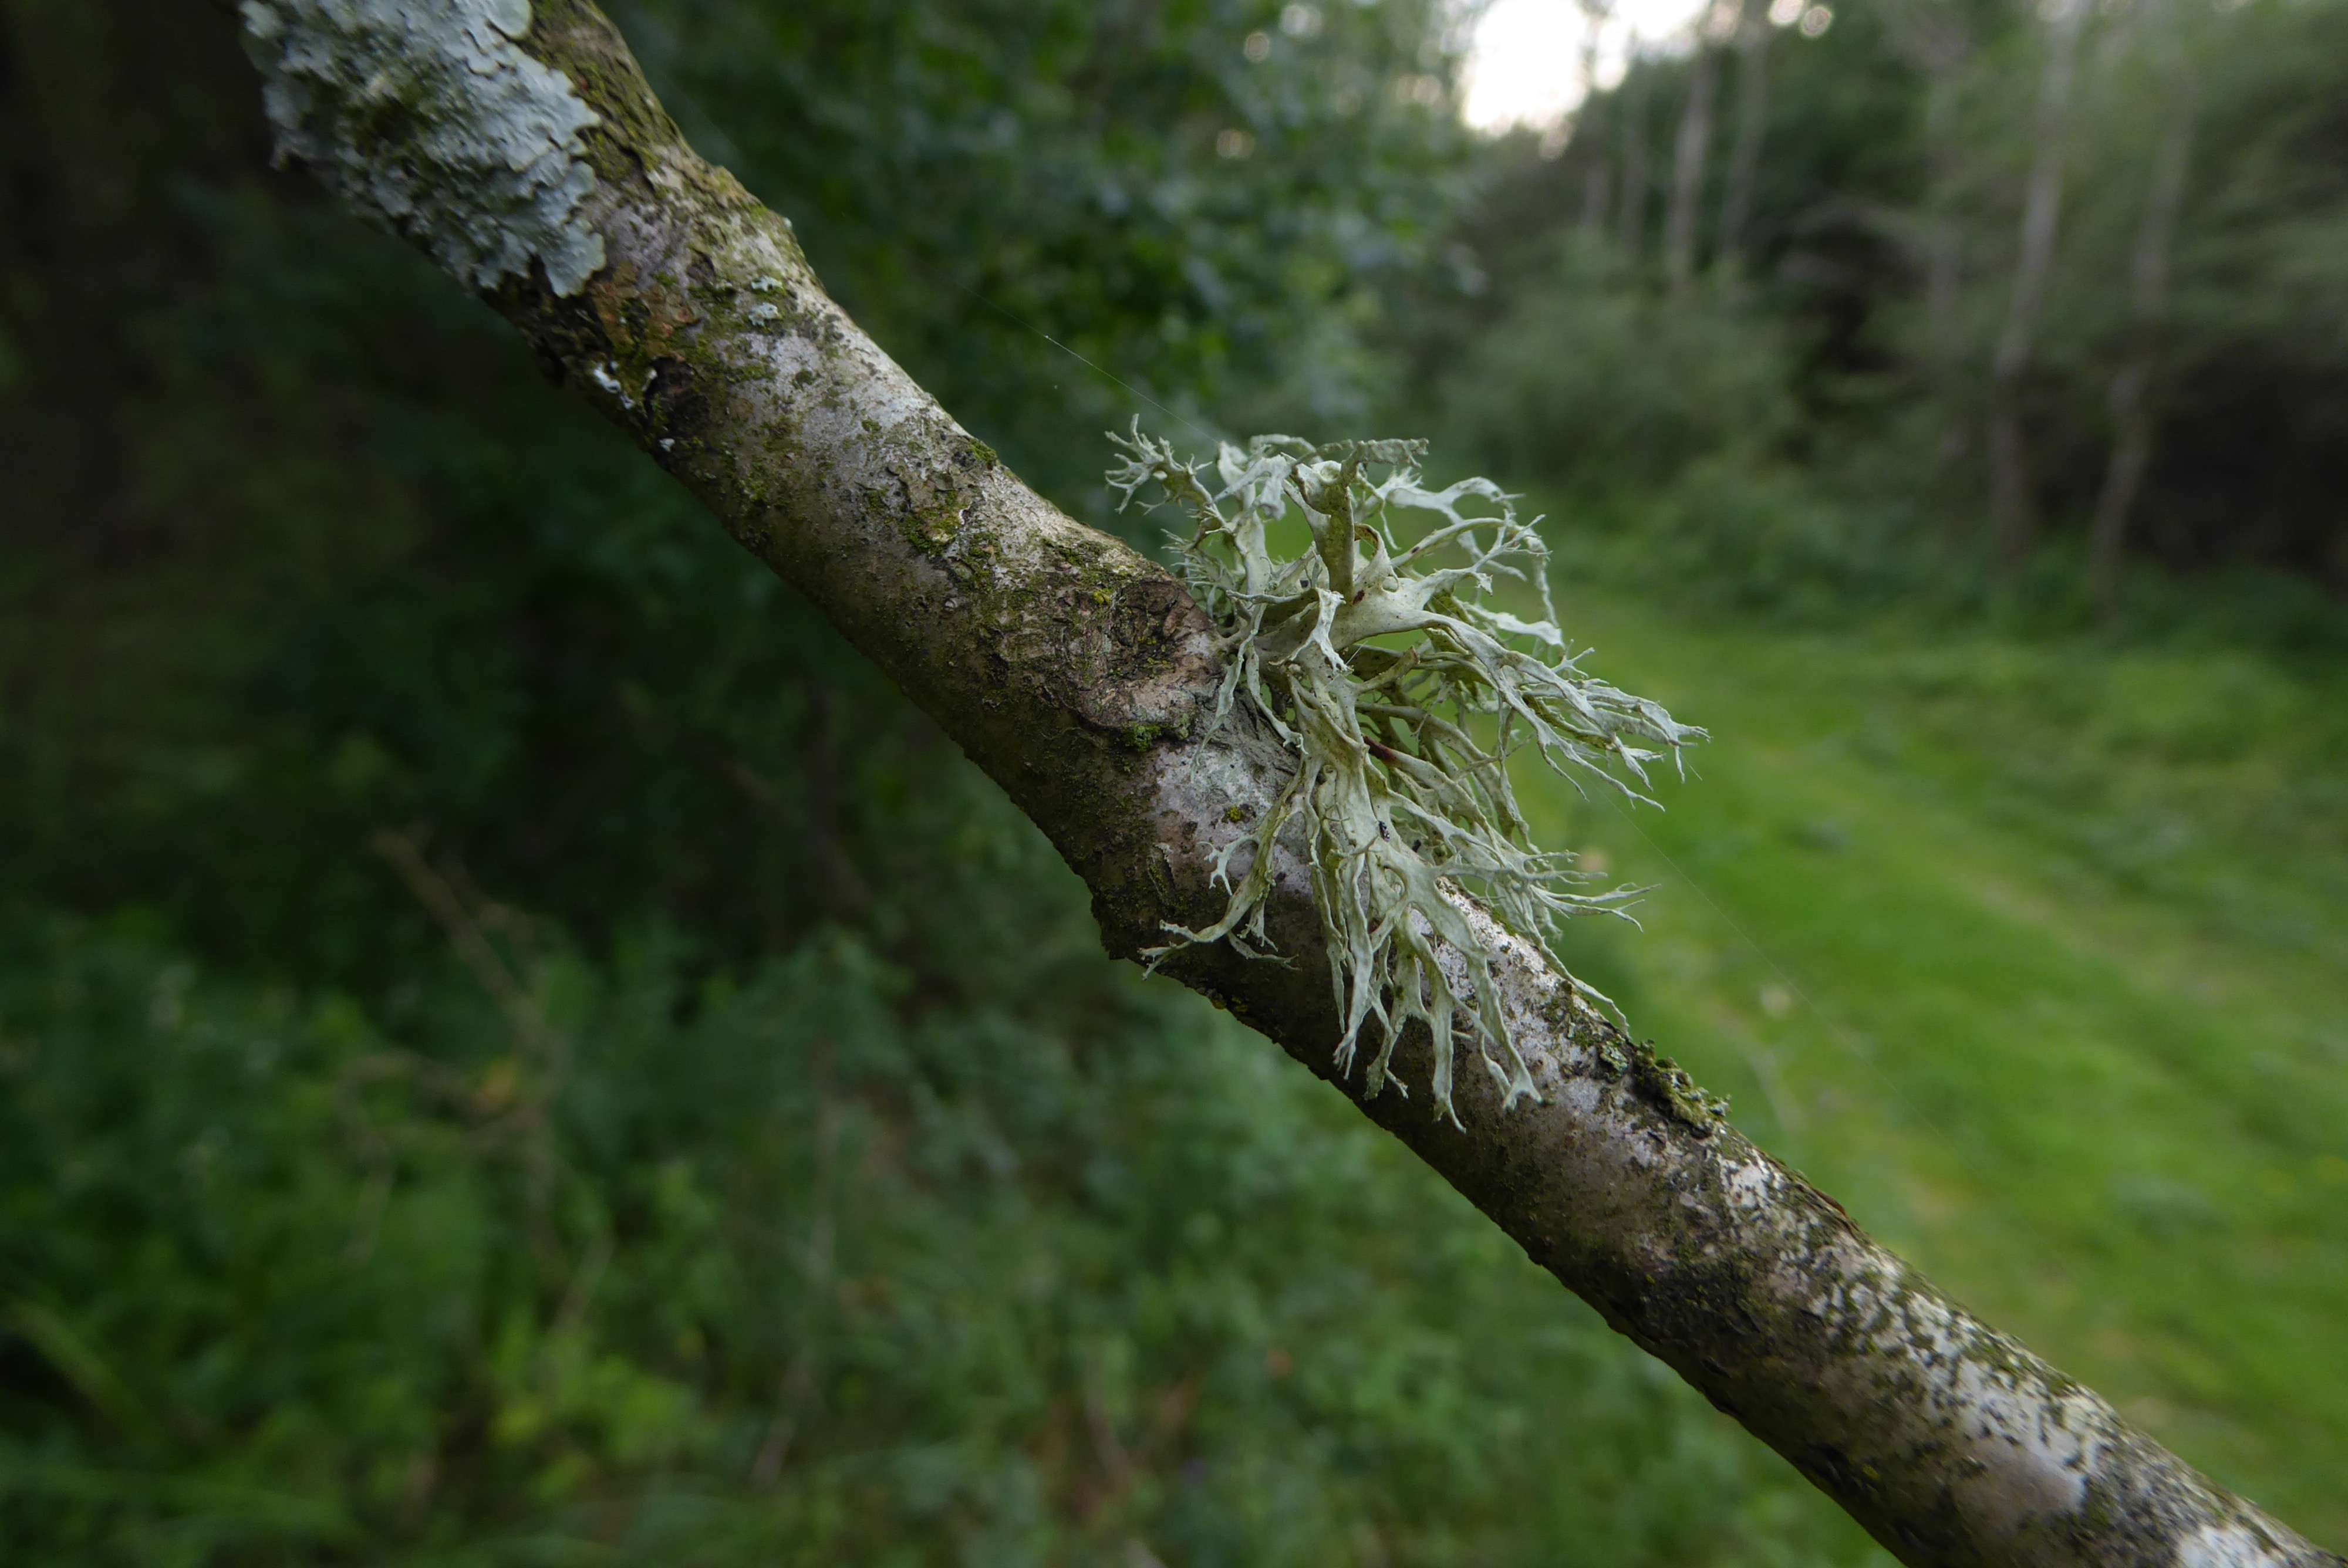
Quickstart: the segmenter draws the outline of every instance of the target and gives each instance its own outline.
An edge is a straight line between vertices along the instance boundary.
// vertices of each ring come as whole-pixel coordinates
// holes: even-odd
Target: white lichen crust
[[[1454,1121],[1454,1016],[1465,1019],[1508,1102],[1537,1091],[1493,985],[1487,956],[1452,890],[1463,891],[1565,973],[1550,938],[1555,921],[1578,913],[1619,912],[1633,890],[1585,893],[1572,855],[1536,848],[1511,790],[1510,759],[1528,749],[1567,775],[1596,778],[1638,799],[1645,766],[1703,737],[1656,705],[1582,674],[1554,620],[1543,540],[1495,484],[1477,477],[1433,491],[1419,483],[1423,442],[1346,442],[1321,447],[1282,435],[1221,446],[1210,475],[1136,426],[1107,484],[1128,503],[1149,483],[1193,518],[1195,532],[1175,540],[1187,585],[1217,627],[1225,673],[1212,723],[1246,701],[1292,749],[1297,772],[1275,804],[1222,854],[1216,874],[1225,884],[1234,851],[1254,850],[1221,918],[1202,931],[1169,926],[1179,946],[1225,940],[1243,954],[1262,954],[1277,838],[1299,823],[1344,1024],[1336,1059],[1349,1068],[1365,1025],[1375,1020],[1383,1037],[1365,1076],[1370,1095],[1394,1081],[1393,1050],[1406,1023],[1423,1021],[1432,1040],[1434,1103]],[[1499,577],[1520,581],[1541,613],[1526,620],[1488,601]],[[1293,511],[1310,529],[1310,547],[1283,557],[1272,533]],[[1406,513],[1428,520],[1415,538],[1396,532]],[[1457,982],[1440,959],[1447,951],[1466,971]]]
[[[264,78],[264,107],[274,129],[278,159],[300,159],[356,210],[414,241],[452,272],[485,291],[540,262],[557,295],[574,295],[605,261],[603,241],[579,214],[596,180],[579,134],[597,118],[565,78],[517,46],[531,27],[530,0],[243,0],[241,9],[249,52]]]

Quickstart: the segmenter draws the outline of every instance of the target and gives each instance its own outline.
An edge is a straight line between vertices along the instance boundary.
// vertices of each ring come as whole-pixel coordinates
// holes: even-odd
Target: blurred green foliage
[[[1478,450],[1494,467],[1524,481],[1571,486],[1585,503],[1652,493],[1697,463],[1716,458],[1764,463],[1793,437],[1797,411],[1791,390],[1792,355],[1773,323],[1725,309],[1684,307],[1646,288],[1612,249],[1578,239],[1565,247],[1550,275],[1527,280],[1492,326],[1474,339],[1443,399],[1442,412],[1456,443]]]
[[[840,938],[694,989],[663,933],[633,936],[599,965],[499,934],[520,999],[503,1013],[458,976],[426,985],[405,1044],[354,1002],[218,980],[128,927],[60,924],[11,940],[0,1138],[10,1373],[0,1415],[0,1523],[23,1563],[571,1561],[1317,1563],[1335,1562],[1799,1562],[1860,1554],[1770,1459],[1612,1337],[1460,1204],[1254,1037],[1100,974],[1074,936],[1004,943],[1002,993],[927,1009],[908,1006],[909,978]]]
[[[2348,361],[2337,239],[2348,219],[2348,9],[2332,0],[2137,0],[2093,6],[2054,160],[2065,177],[2046,292],[2014,390],[2032,559],[1994,559],[1985,428],[1997,343],[2012,313],[2024,187],[2042,144],[2037,106],[2048,33],[2040,8],[1985,0],[1857,0],[1812,9],[1823,27],[1766,26],[1766,111],[1742,233],[1727,232],[1745,75],[1733,38],[1719,42],[1719,91],[1694,210],[1696,284],[1675,294],[1661,263],[1693,69],[1688,43],[1651,47],[1574,116],[1569,140],[1522,132],[1492,146],[1458,232],[1482,290],[1423,292],[1406,327],[1424,420],[1452,434],[1461,457],[1545,486],[1601,527],[1656,529],[1667,554],[1739,469],[1775,497],[1752,524],[1708,523],[1711,565],[1671,568],[1673,589],[1705,600],[1849,617],[1897,599],[1965,616],[2015,611],[2045,629],[2087,620],[2086,539],[2121,437],[2114,387],[2141,348],[2151,440],[2142,491],[2127,521],[2129,595],[2115,622],[2159,637],[2182,601],[2229,600],[2237,625],[2270,617],[2308,629],[2299,579],[2336,595],[2348,581],[2348,514],[2342,510]],[[2148,250],[2145,235],[2164,138],[2187,136],[2174,232]],[[2138,302],[2155,261],[2163,313],[2148,326]],[[1788,511],[1800,489],[1813,497],[1798,527]],[[2180,597],[2161,580],[2190,575],[2197,586]],[[1644,200],[1625,189],[1644,159]]]
[[[852,314],[1032,480],[1106,524],[1098,487],[1099,431],[1168,415],[1239,432],[1284,422],[1354,428],[1392,388],[1393,369],[1376,339],[1389,298],[1428,271],[1468,176],[1467,137],[1433,88],[1448,80],[1457,49],[1437,0],[1285,5],[1242,0],[833,0],[798,6],[708,0],[633,0],[618,9],[664,97],[683,111],[688,133],[796,222],[811,261]]]

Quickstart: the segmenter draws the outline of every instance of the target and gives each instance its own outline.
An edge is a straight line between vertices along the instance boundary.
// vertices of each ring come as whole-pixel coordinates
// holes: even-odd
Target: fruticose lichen
[[[1365,1026],[1375,1020],[1381,1039],[1365,1076],[1371,1095],[1391,1081],[1397,1037],[1416,1019],[1433,1037],[1433,1099],[1453,1120],[1454,1016],[1463,1016],[1508,1103],[1537,1091],[1502,1008],[1485,948],[1451,894],[1466,893],[1570,978],[1552,946],[1555,923],[1569,915],[1621,911],[1632,889],[1590,893],[1571,855],[1536,848],[1509,783],[1510,760],[1529,746],[1562,774],[1591,776],[1639,799],[1646,766],[1704,737],[1654,703],[1582,675],[1554,620],[1543,540],[1497,486],[1480,477],[1431,491],[1419,483],[1424,442],[1344,442],[1321,447],[1282,435],[1221,446],[1210,470],[1135,425],[1107,481],[1127,505],[1152,482],[1196,524],[1175,540],[1186,582],[1217,629],[1225,672],[1211,723],[1220,727],[1241,702],[1262,715],[1294,754],[1297,769],[1275,804],[1218,856],[1214,876],[1231,894],[1220,920],[1202,930],[1168,927],[1175,940],[1152,957],[1223,939],[1247,957],[1271,956],[1264,923],[1280,835],[1299,822],[1344,1028],[1336,1051],[1340,1071],[1350,1071]],[[1518,580],[1540,614],[1526,620],[1489,601],[1500,577]],[[1284,559],[1272,537],[1293,508],[1310,530],[1310,548]],[[1465,969],[1464,995],[1437,957],[1447,947]],[[1429,525],[1405,543],[1403,515],[1418,514]],[[1231,866],[1242,846],[1254,853],[1234,886]]]
[[[598,119],[565,78],[517,46],[532,24],[530,0],[244,0],[241,8],[249,51],[264,77],[264,107],[275,131],[278,159],[301,158],[346,202],[427,248],[447,269],[480,289],[495,288],[507,275],[526,275],[536,258],[558,296],[576,294],[604,261],[603,241],[577,214],[595,182],[580,133]]]

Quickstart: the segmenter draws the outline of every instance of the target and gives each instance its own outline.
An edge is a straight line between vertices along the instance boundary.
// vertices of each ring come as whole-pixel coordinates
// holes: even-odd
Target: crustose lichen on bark
[[[279,161],[298,157],[357,210],[416,242],[475,288],[489,289],[541,263],[557,296],[572,296],[606,261],[603,240],[578,213],[596,181],[580,134],[598,119],[565,77],[520,48],[533,24],[530,0],[448,0],[431,5],[392,0],[244,0],[240,8],[248,52],[264,79],[263,104],[275,133]]]

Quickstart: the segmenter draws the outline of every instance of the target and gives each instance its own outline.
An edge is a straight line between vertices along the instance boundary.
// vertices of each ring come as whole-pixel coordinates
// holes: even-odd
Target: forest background
[[[1883,1559],[1794,1474],[1537,1273],[1465,1204],[1245,1030],[1101,957],[1076,883],[1002,799],[807,610],[428,268],[268,164],[253,82],[225,13],[164,0],[4,0],[0,41],[0,1537],[22,1563],[1843,1563]],[[1074,514],[1151,543],[1157,522],[1108,508],[1102,432],[1431,436],[1441,467],[1492,471],[1547,511],[1569,634],[1717,737],[1662,815],[1538,794],[1544,835],[1652,891],[1631,928],[1575,930],[1575,961],[1873,1230],[2208,1470],[2337,1549],[2348,1535],[2348,8],[2335,0],[1884,0],[1712,10],[1552,130],[1471,136],[1456,118],[1463,17],[1427,0],[1267,5],[1228,0],[642,0],[612,7],[695,143],[788,215],[841,302],[967,425]]]

